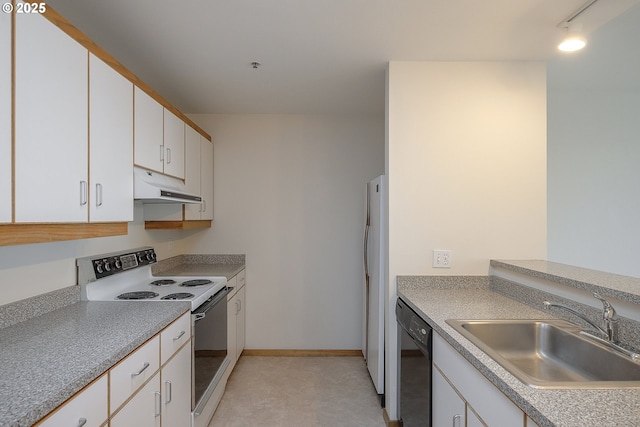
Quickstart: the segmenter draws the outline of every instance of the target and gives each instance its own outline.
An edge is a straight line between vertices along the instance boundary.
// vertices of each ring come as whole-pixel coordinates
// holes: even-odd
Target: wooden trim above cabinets
[[[117,223],[64,223],[56,224],[52,223],[38,224],[0,224],[0,246],[10,246],[26,244],[52,242],[82,239],[126,235],[128,234],[128,222]]]
[[[55,10],[47,3],[45,14],[42,15],[50,21],[96,56],[101,59],[142,90],[162,105],[181,119],[206,139],[212,141],[211,136],[170,103],[164,98],[107,52],[88,37]],[[25,0],[25,2],[32,3],[41,3],[41,1],[31,0]]]
[[[187,230],[207,228],[211,228],[212,222],[211,220],[178,220],[174,221],[145,221],[145,230]]]

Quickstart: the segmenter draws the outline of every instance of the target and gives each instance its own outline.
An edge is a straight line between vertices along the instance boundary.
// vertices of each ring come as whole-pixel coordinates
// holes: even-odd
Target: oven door
[[[225,287],[192,312],[193,332],[193,338],[192,342],[193,350],[192,355],[193,359],[192,370],[192,410],[195,416],[199,415],[205,406],[219,381],[222,377],[229,363],[227,356],[227,295],[230,290]]]

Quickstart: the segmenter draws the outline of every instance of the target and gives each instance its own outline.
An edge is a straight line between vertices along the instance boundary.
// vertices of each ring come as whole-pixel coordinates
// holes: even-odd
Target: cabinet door
[[[162,400],[162,427],[176,427],[189,426],[191,417],[191,343],[189,342],[161,370]]]
[[[451,386],[435,366],[432,372],[432,420],[434,426],[442,426],[465,427],[465,418],[466,406],[465,402]]]
[[[90,130],[90,222],[133,221],[133,84],[101,60],[90,54],[89,75],[90,88],[89,92]]]
[[[11,33],[12,31],[11,14],[5,13],[0,13],[0,223],[12,222],[12,211],[11,207],[12,199],[12,187],[11,183],[12,179],[11,144],[11,125],[12,121],[11,110],[11,87],[12,83],[11,76],[12,67],[11,56]]]
[[[160,375],[156,374],[110,421],[110,427],[160,427],[161,417]]]
[[[163,143],[163,106],[139,88],[135,86],[134,95],[134,161],[136,165],[155,171],[162,173],[163,169],[164,150]]]
[[[468,404],[466,407],[466,423],[467,421],[466,427],[486,427],[486,426],[478,416],[472,409]]]
[[[229,372],[232,370],[238,357],[237,353],[236,334],[237,327],[236,324],[236,305],[235,303],[238,290],[236,289],[237,285],[236,275],[228,281],[227,285],[234,288],[231,294],[229,294],[227,306],[227,355],[230,361],[229,367],[227,368]]]
[[[206,220],[213,220],[213,201],[214,193],[213,182],[214,160],[213,143],[201,137],[201,164],[200,168],[201,180],[201,189],[200,194],[203,198],[202,210],[201,215],[201,219]]]
[[[240,357],[244,348],[245,342],[245,326],[246,322],[245,307],[245,292],[246,288],[243,286],[238,292],[235,299],[236,311],[236,359]]]
[[[86,222],[88,217],[88,51],[41,15],[33,14],[16,14],[15,44],[15,222]]]
[[[185,179],[186,191],[192,194],[201,194],[201,135],[189,126],[185,126]],[[200,220],[201,214],[204,204],[185,204],[185,220]]]
[[[77,426],[82,425],[86,427],[99,427],[108,419],[108,392],[107,390],[108,386],[107,375],[105,374],[91,385],[77,394],[43,421],[36,426],[41,427]]]
[[[185,179],[185,125],[183,121],[164,107],[164,173],[181,179]]]

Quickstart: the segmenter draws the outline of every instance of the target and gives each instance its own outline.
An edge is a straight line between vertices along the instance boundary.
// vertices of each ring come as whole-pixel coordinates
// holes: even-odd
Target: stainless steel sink
[[[477,346],[513,375],[529,386],[548,389],[620,388],[640,388],[640,364],[629,357],[581,335],[579,326],[562,320],[446,320],[447,323]]]

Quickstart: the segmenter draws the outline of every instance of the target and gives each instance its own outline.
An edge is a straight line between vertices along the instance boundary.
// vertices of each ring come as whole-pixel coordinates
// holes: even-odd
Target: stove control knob
[[[114,262],[114,265],[115,269],[120,269],[122,268],[122,264],[120,260],[121,259],[116,258]]]
[[[147,261],[152,261],[153,257],[152,259],[152,254],[151,252],[147,252],[145,257]]]
[[[140,263],[141,261],[141,263],[145,261],[145,257],[143,253],[139,253],[141,254],[138,254],[138,259]]]
[[[96,272],[99,274],[103,273],[104,271],[103,266],[101,262],[96,262],[95,267]]]
[[[106,272],[110,272],[112,268],[112,267],[111,263],[107,261],[107,262],[104,263],[104,269]]]

